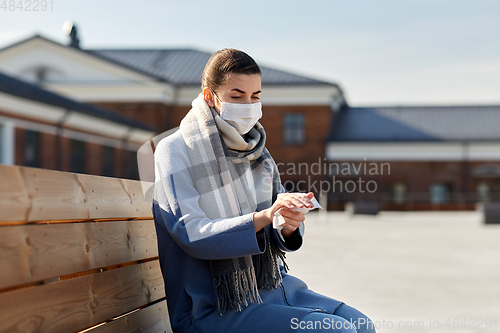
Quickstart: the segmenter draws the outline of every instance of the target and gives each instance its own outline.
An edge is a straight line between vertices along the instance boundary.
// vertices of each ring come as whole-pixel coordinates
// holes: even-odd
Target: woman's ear
[[[204,99],[207,103],[209,107],[215,107],[214,99],[214,95],[210,88],[206,87],[203,90]]]

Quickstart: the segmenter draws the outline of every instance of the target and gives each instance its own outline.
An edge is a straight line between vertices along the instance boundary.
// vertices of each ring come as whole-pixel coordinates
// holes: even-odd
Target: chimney
[[[68,20],[64,23],[63,28],[63,33],[64,33],[70,36],[70,39],[69,46],[77,48],[80,48],[79,43],[80,41],[77,35],[77,30],[76,26],[73,22]]]

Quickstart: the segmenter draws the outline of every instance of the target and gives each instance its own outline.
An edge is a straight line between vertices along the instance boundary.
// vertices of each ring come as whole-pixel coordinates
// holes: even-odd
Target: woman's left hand
[[[305,219],[305,214],[301,212],[296,211],[286,208],[281,208],[279,212],[280,215],[283,216],[285,223],[281,225],[284,228],[280,231],[285,238],[291,236],[296,229],[299,228]]]

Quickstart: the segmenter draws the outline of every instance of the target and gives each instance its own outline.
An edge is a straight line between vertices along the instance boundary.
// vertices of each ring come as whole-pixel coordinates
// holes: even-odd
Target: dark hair
[[[201,81],[201,88],[203,89],[207,87],[212,88],[215,92],[221,85],[226,84],[230,74],[246,74],[250,75],[255,74],[261,74],[261,70],[255,61],[249,55],[242,51],[228,48],[229,49],[223,49],[216,52],[210,57],[204,69]]]

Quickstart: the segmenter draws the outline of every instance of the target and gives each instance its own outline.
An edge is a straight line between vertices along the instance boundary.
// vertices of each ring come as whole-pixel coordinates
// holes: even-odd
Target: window
[[[401,182],[398,182],[393,184],[392,189],[392,198],[394,203],[403,204],[406,200],[406,184]]]
[[[490,187],[488,183],[484,182],[480,182],[479,184],[478,182],[476,189],[479,201],[482,202],[488,202],[490,199]]]
[[[102,152],[103,156],[102,161],[103,161],[102,168],[102,175],[104,176],[113,177],[115,172],[115,152],[114,148],[106,146],[103,146]]]
[[[283,130],[283,136],[284,144],[289,145],[299,145],[304,144],[305,140],[305,118],[303,114],[295,113],[293,114],[288,114],[284,115],[284,119],[283,121],[284,125]]]
[[[75,140],[71,140],[71,151],[70,168],[71,172],[82,173],[84,173],[85,169],[85,144],[83,141]]]
[[[137,157],[137,153],[134,151],[125,151],[126,160],[125,177],[125,178],[134,179],[138,179],[138,170]]]
[[[433,203],[439,203],[448,202],[449,200],[450,188],[448,185],[441,183],[435,183],[430,185],[429,189],[430,195],[430,201]]]
[[[25,165],[31,167],[40,167],[40,136],[39,132],[29,130],[25,130],[25,145],[24,149]]]

